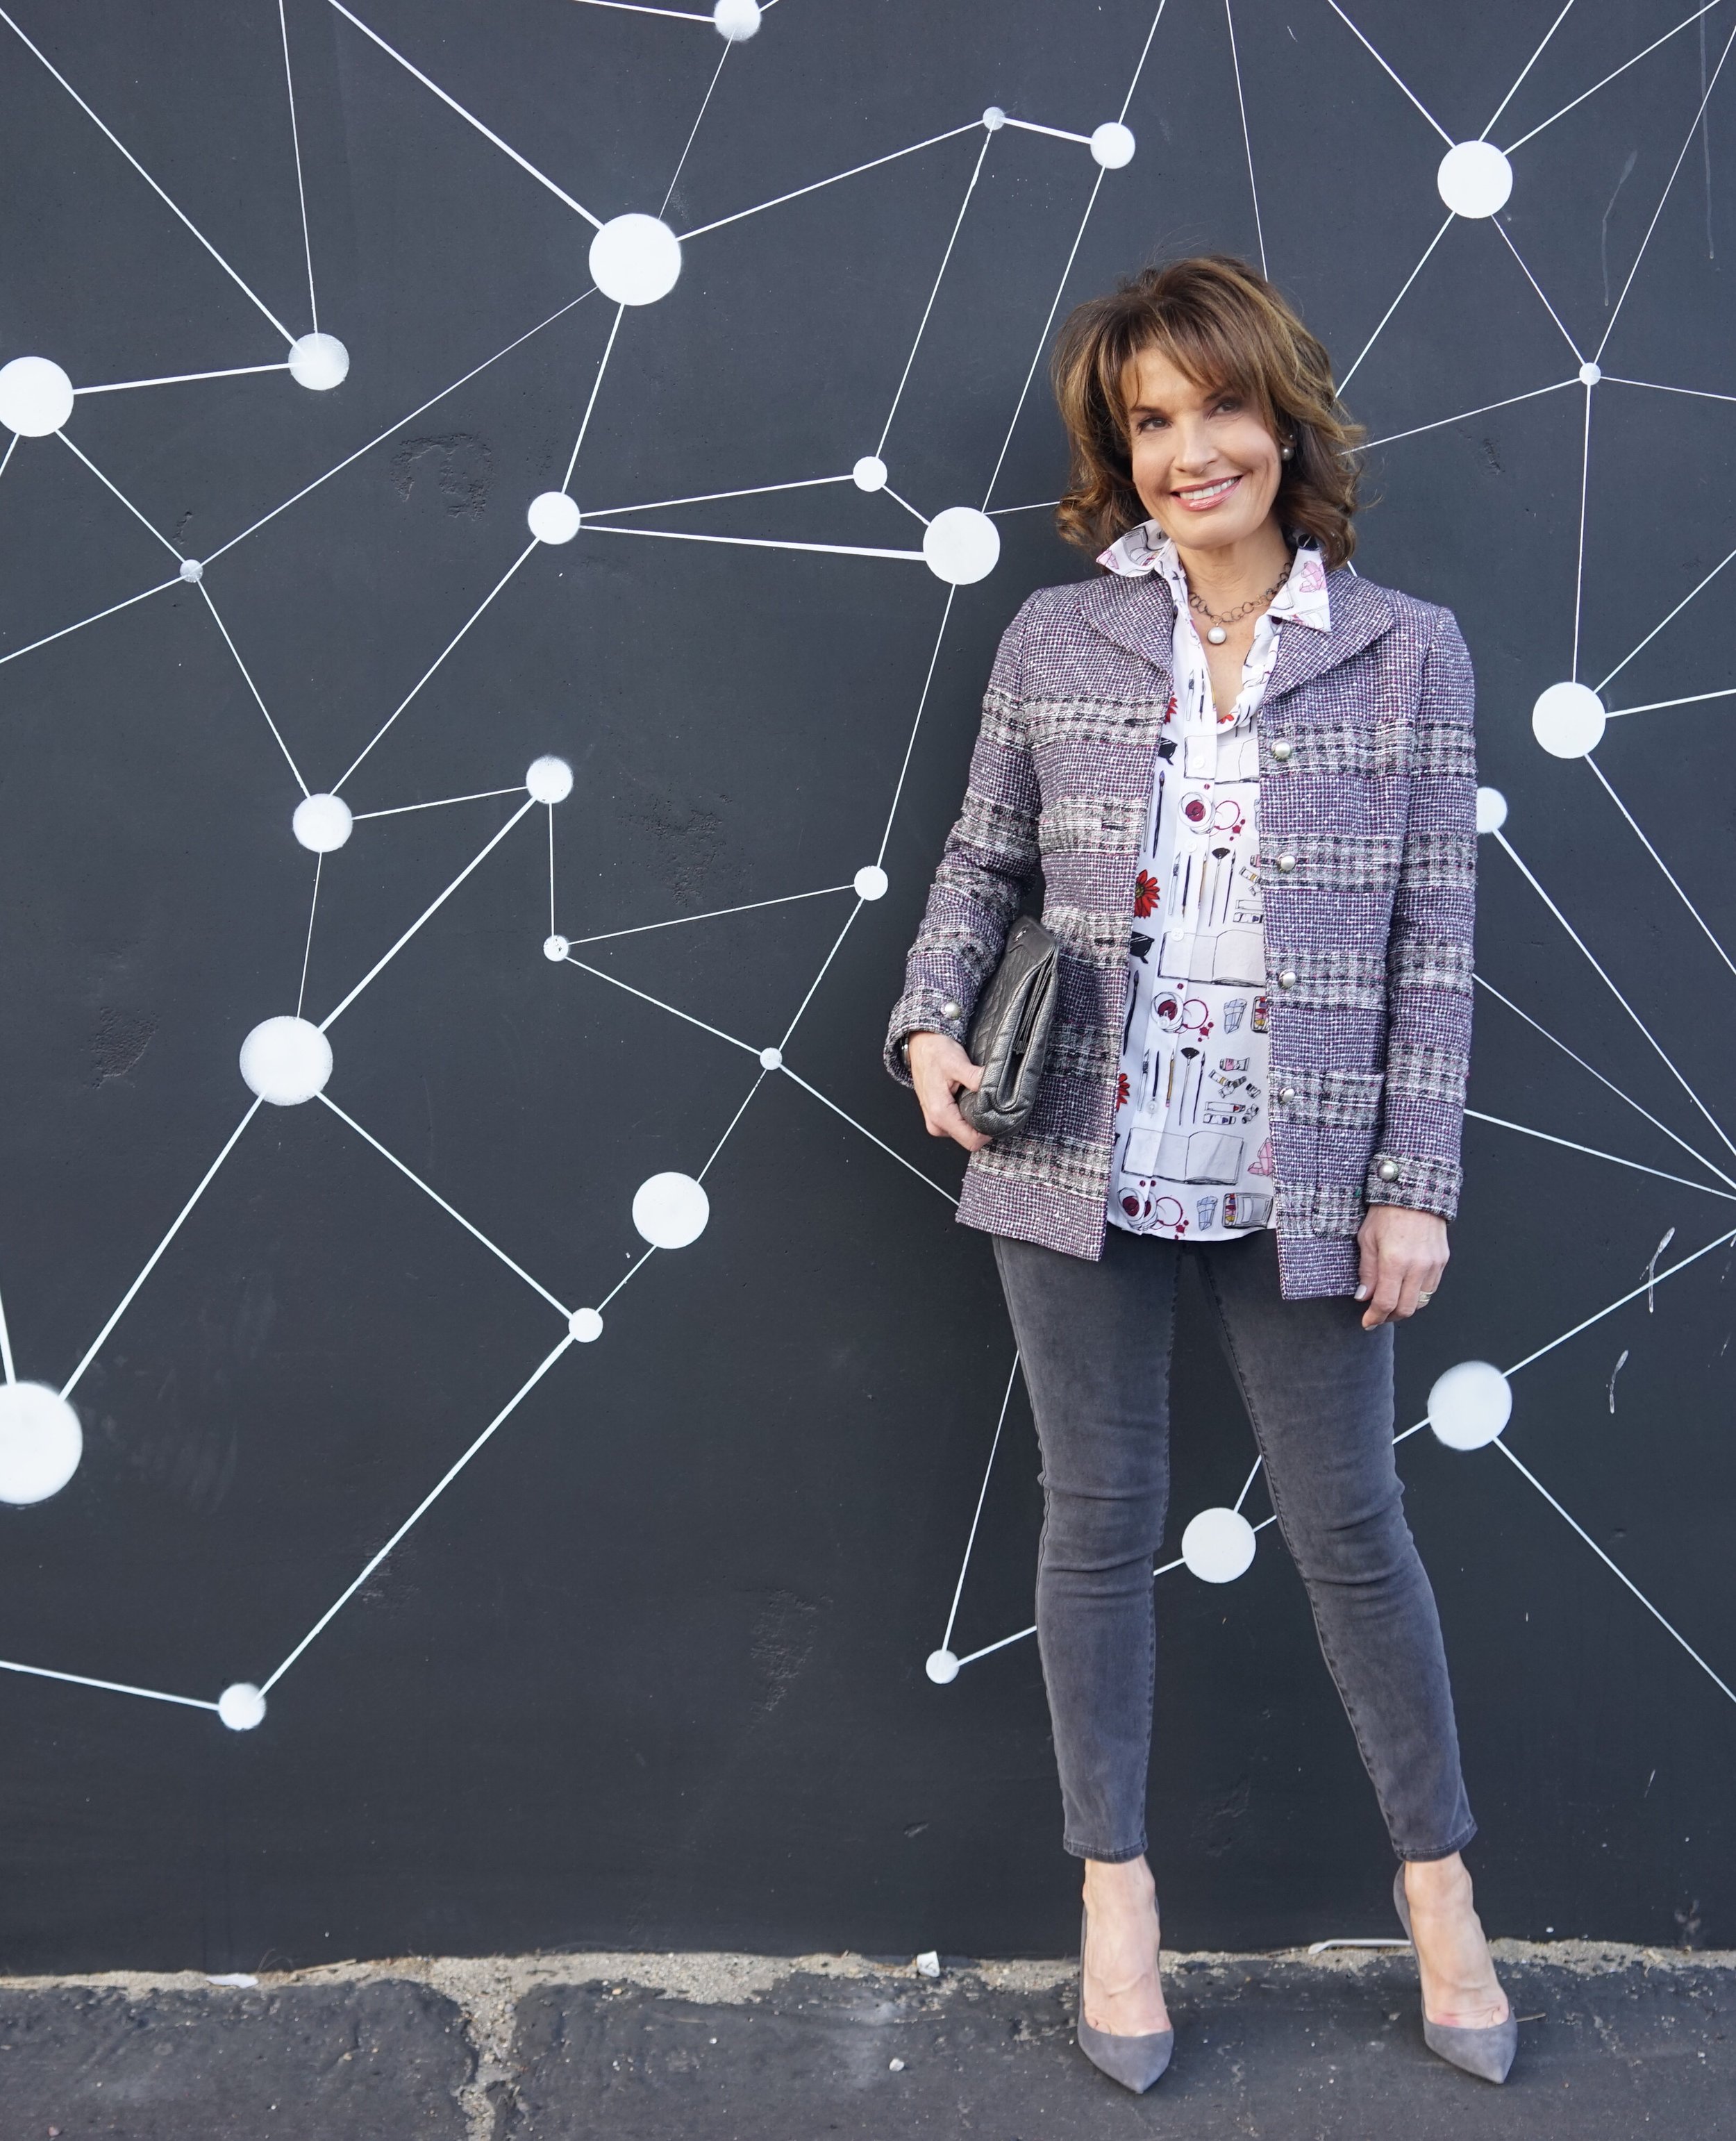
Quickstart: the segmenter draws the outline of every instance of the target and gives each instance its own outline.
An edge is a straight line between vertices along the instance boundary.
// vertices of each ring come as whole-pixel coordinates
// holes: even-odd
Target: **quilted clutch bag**
[[[975,1130],[992,1137],[1021,1129],[1033,1110],[1042,1076],[1058,982],[1056,941],[1034,918],[1023,914],[1011,926],[1000,962],[979,999],[966,1045],[971,1061],[982,1067],[984,1075],[979,1090],[958,1093],[958,1110]]]

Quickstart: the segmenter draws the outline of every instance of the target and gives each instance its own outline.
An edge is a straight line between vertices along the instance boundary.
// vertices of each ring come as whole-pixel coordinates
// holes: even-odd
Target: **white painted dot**
[[[1222,1583],[1237,1579],[1252,1563],[1256,1551],[1256,1536],[1251,1523],[1237,1512],[1224,1506],[1202,1510],[1188,1523],[1182,1539],[1182,1556],[1190,1572],[1204,1582]]]
[[[27,356],[13,359],[0,368],[0,424],[20,436],[45,436],[59,431],[72,412],[75,397],[71,381],[61,367],[44,357]]]
[[[1591,688],[1574,682],[1563,682],[1548,687],[1536,700],[1531,720],[1536,741],[1547,753],[1561,759],[1582,757],[1596,748],[1601,740],[1606,722],[1603,701]]]
[[[219,1698],[218,1711],[221,1722],[233,1731],[253,1730],[262,1723],[266,1713],[266,1697],[254,1684],[242,1682],[226,1686]]]
[[[1006,123],[1006,115],[1001,107],[992,105],[986,108],[982,115],[981,124],[991,132],[1001,130]]]
[[[926,1676],[936,1685],[947,1685],[956,1680],[960,1668],[960,1661],[956,1655],[948,1649],[940,1648],[929,1654],[925,1663]]]
[[[557,933],[551,935],[545,939],[543,947],[544,957],[553,962],[565,961],[570,949],[569,942],[564,936]]]
[[[989,516],[972,508],[959,506],[943,509],[924,529],[922,550],[929,568],[939,578],[954,585],[971,584],[986,578],[997,563],[1001,544],[998,529]]]
[[[720,35],[730,42],[742,42],[753,37],[760,28],[762,11],[758,0],[717,0],[712,15],[714,25]]]
[[[307,796],[296,807],[292,821],[294,837],[304,848],[319,854],[342,848],[351,837],[354,817],[347,804],[336,795],[320,793]]]
[[[1456,214],[1472,219],[1491,217],[1505,204],[1512,191],[1512,171],[1507,156],[1491,142],[1473,140],[1460,142],[1448,150],[1438,166],[1437,184],[1441,199]]]
[[[1579,367],[1578,377],[1581,383],[1590,386],[1598,383],[1602,377],[1601,367],[1596,362],[1588,361]]]
[[[633,1224],[642,1237],[660,1248],[676,1248],[692,1243],[704,1230],[709,1217],[709,1198],[701,1184],[688,1175],[673,1171],[657,1174],[642,1183],[634,1197],[632,1210]]]
[[[558,756],[549,755],[538,757],[527,770],[524,783],[533,799],[549,805],[563,800],[571,794],[574,777],[569,763]]]
[[[32,1381],[0,1385],[0,1502],[19,1507],[45,1500],[61,1489],[76,1470],[82,1453],[82,1432],[75,1409],[52,1388]]]
[[[603,1318],[595,1308],[585,1307],[574,1312],[568,1320],[569,1334],[578,1343],[593,1343],[601,1336],[603,1327]]]
[[[885,869],[876,864],[869,864],[858,869],[853,879],[853,888],[859,898],[867,901],[876,901],[883,897],[888,888],[889,879]]]
[[[312,1022],[294,1016],[278,1016],[264,1021],[248,1033],[240,1050],[239,1065],[243,1081],[260,1099],[278,1106],[299,1105],[320,1094],[327,1081],[332,1067],[332,1054],[327,1037]]]
[[[1507,814],[1507,800],[1502,792],[1492,787],[1483,786],[1476,790],[1476,827],[1479,835],[1496,832],[1504,824]]]
[[[533,536],[544,544],[560,544],[572,540],[581,525],[581,511],[573,499],[563,491],[548,491],[534,496],[527,511],[527,522]]]
[[[1512,1388],[1505,1375],[1490,1363],[1475,1360],[1462,1362],[1442,1373],[1429,1391],[1428,1418],[1434,1435],[1446,1447],[1467,1451],[1483,1446],[1499,1435],[1512,1415]]]
[[[1135,137],[1128,127],[1118,121],[1104,122],[1095,129],[1090,139],[1090,152],[1094,159],[1104,169],[1121,169],[1132,160],[1135,152]]]
[[[775,1046],[767,1046],[760,1051],[759,1060],[762,1068],[769,1071],[781,1068],[784,1060],[781,1050]]]
[[[195,584],[202,581],[204,567],[200,560],[187,557],[182,560],[179,568],[179,576],[181,580],[189,583]]]
[[[681,266],[681,249],[675,232],[659,219],[637,212],[615,218],[598,231],[589,248],[588,263],[593,279],[605,297],[619,304],[637,306],[654,303],[668,293],[678,278]]]
[[[871,493],[884,489],[888,479],[888,470],[883,460],[876,455],[861,456],[853,465],[852,473],[853,480],[859,490]]]
[[[336,337],[319,332],[303,336],[292,345],[288,355],[291,375],[297,383],[312,391],[327,391],[342,383],[351,365],[347,347]]]

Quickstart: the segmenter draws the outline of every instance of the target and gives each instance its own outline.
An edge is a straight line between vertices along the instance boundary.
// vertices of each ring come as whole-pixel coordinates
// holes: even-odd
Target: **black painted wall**
[[[188,1966],[593,1944],[1020,1953],[1074,1937],[1038,1662],[1030,1641],[925,1678],[941,1641],[1012,1350],[986,1241],[909,1172],[955,1187],[963,1156],[925,1138],[878,1040],[946,824],[1000,628],[1031,586],[1079,574],[1040,512],[1009,514],[998,568],[956,596],[885,853],[890,895],[864,908],[707,1176],[708,1230],[652,1258],[273,1691],[264,1724],[27,1675],[0,1675],[0,1969]],[[1316,0],[1242,0],[1241,87],[1270,270],[1335,354],[1379,493],[1358,568],[1457,611],[1478,675],[1482,777],[1508,798],[1507,836],[1715,1118],[1736,1100],[1729,972],[1586,766],[1540,751],[1529,710],[1553,681],[1597,682],[1685,600],[1732,544],[1729,33],[1716,11],[1515,151],[1512,200],[1447,230],[1434,182],[1444,142],[1342,21]],[[352,354],[342,387],[304,391],[284,373],[81,399],[67,436],[183,554],[204,558],[347,455],[342,471],[212,564],[204,583],[311,787],[336,780],[527,540],[532,495],[559,485],[615,309],[595,294],[430,406],[419,405],[586,289],[589,228],[321,0],[288,7],[320,322]],[[562,1335],[529,1289],[319,1105],[261,1110],[74,1393],[86,1454],[55,1500],[0,1513],[0,1654],[17,1663],[210,1700],[263,1680]],[[18,1374],[59,1385],[71,1371],[236,1125],[241,1037],[293,1008],[313,859],[290,835],[299,791],[197,588],[179,586],[0,667],[0,1275]],[[558,922],[574,938],[847,882],[874,859],[947,592],[919,563],[584,534],[529,558],[346,791],[359,813],[520,781],[532,758],[564,756],[578,775],[555,815]],[[1480,1841],[1485,1919],[1500,1932],[1736,1941],[1730,1815],[1736,1705],[1497,1450],[1456,1454],[1428,1432],[1403,1445],[1409,1512],[1439,1591]],[[751,1056],[572,967],[544,958],[547,860],[539,811],[510,834],[334,1026],[332,1098],[569,1307],[595,1302],[631,1269],[640,1181],[697,1170],[759,1076]],[[981,142],[979,131],[710,234],[661,303],[627,313],[573,489],[620,505],[836,474],[873,450]],[[1158,1584],[1163,1629],[1152,1807],[1167,1938],[1218,1947],[1385,1930],[1387,1846],[1301,1596],[1271,1531],[1239,1582]],[[1152,19],[1145,0],[783,0],[730,54],[679,176],[679,231],[971,121],[989,105],[1088,134],[1117,114]],[[1690,1184],[1473,1122],[1455,1259],[1400,1350],[1402,1420],[1465,1357],[1508,1366],[1733,1223],[1715,1175],[1489,997],[1479,998],[1473,1105]],[[1516,1376],[1507,1445],[1710,1666],[1734,1681],[1732,1256],[1723,1248]],[[37,352],[82,385],[278,362],[281,338],[23,45],[0,30],[0,358]],[[310,324],[275,11],[214,0],[17,0],[18,22],[252,288],[298,335]],[[657,209],[724,47],[705,24],[572,2],[367,1],[357,13],[568,193],[605,217]],[[965,219],[885,450],[894,487],[923,511],[981,502],[1098,167],[1078,144],[997,135]],[[1177,252],[1229,247],[1257,261],[1245,145],[1222,8],[1169,0],[1127,113],[1138,153],[1104,177],[1064,288],[1069,303]],[[0,648],[13,649],[157,583],[160,544],[53,438],[22,440],[0,482]],[[1506,854],[1484,842],[1484,973],[1711,1161],[1729,1151]],[[755,1046],[775,1041],[853,904],[835,894],[593,947],[582,956]],[[320,1018],[455,877],[516,806],[511,795],[361,824],[325,861],[307,1003]],[[1724,701],[1612,721],[1596,761],[1724,943],[1734,828]],[[1531,57],[1553,7],[1367,1],[1356,21],[1450,135],[1473,135]],[[1039,1510],[1030,1423],[1016,1394],[958,1612],[967,1653],[1025,1627]],[[1494,126],[1511,142],[1662,34],[1674,11],[1588,0],[1568,15]],[[849,484],[642,517],[696,532],[909,549],[908,514]],[[1175,1535],[1197,1508],[1234,1499],[1252,1443],[1197,1320],[1179,1362]],[[1731,684],[1725,582],[1714,578],[1608,687],[1613,708]],[[1001,507],[1053,499],[1061,473],[1040,372],[994,493]],[[1592,395],[1581,610],[1575,608],[1587,391],[1574,378],[1615,318]]]

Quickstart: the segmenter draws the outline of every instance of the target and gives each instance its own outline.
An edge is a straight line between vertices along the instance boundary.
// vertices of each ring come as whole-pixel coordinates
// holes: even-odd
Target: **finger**
[[[944,1105],[936,1110],[935,1123],[930,1125],[934,1134],[952,1138],[969,1151],[976,1151],[991,1141],[988,1136],[971,1125],[949,1096]]]
[[[1357,1241],[1359,1253],[1359,1282],[1354,1298],[1365,1302],[1373,1295],[1378,1281],[1379,1258],[1378,1250],[1371,1238],[1359,1232]]]
[[[1381,1258],[1374,1293],[1363,1321],[1365,1328],[1372,1329],[1393,1317],[1399,1301],[1403,1277],[1402,1269],[1393,1258],[1389,1256]]]
[[[1399,1321],[1409,1318],[1416,1311],[1428,1272],[1428,1267],[1419,1265],[1407,1268],[1402,1277],[1394,1315]]]

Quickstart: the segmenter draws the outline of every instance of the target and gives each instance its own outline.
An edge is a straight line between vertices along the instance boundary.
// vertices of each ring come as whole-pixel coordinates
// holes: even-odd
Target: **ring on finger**
[[[1419,1291],[1417,1298],[1418,1307],[1427,1306],[1434,1297],[1432,1290]]]

